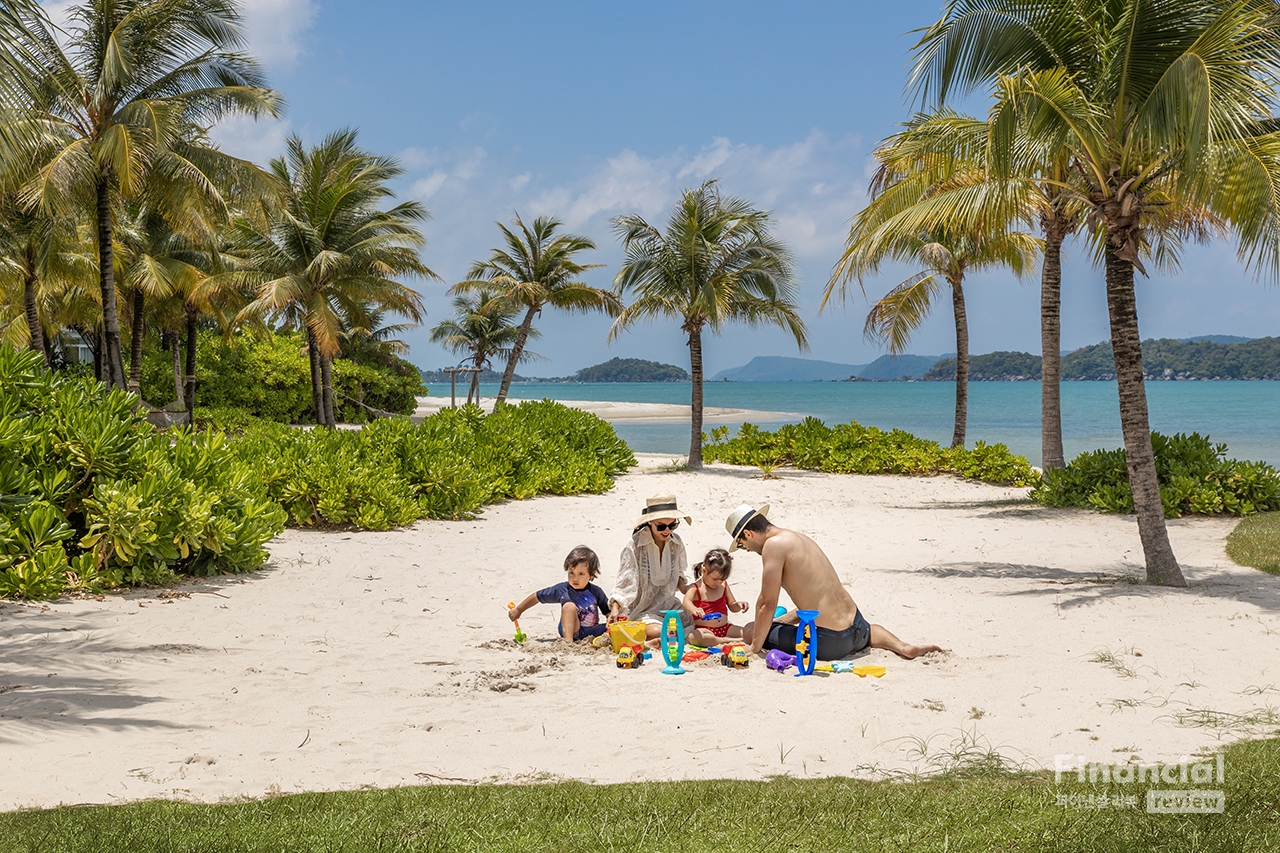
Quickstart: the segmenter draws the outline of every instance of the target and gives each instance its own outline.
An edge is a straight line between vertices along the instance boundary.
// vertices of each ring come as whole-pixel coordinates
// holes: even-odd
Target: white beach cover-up
[[[631,542],[621,551],[620,566],[615,587],[610,596],[610,601],[618,603],[631,620],[657,624],[663,620],[663,610],[681,610],[682,598],[678,592],[678,581],[686,581],[688,563],[684,544],[676,534],[672,534],[661,554],[647,525],[632,536]]]

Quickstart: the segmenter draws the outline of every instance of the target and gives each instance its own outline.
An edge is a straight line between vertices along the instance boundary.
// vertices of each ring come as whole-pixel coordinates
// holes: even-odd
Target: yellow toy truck
[[[740,645],[732,647],[721,654],[720,660],[723,665],[734,668],[745,668],[749,666],[750,660],[750,656],[746,646]]]
[[[642,665],[644,659],[641,646],[635,645],[624,645],[620,649],[616,659],[616,664],[618,668],[622,668],[633,669]]]

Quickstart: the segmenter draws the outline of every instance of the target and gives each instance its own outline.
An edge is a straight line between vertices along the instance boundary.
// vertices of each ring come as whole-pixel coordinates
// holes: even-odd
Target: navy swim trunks
[[[817,659],[822,660],[837,660],[862,650],[870,644],[870,626],[859,609],[856,613],[854,621],[848,628],[837,631],[819,626],[817,630],[818,644]],[[772,624],[763,646],[765,650],[778,649],[791,655],[795,653],[797,626],[775,622]]]

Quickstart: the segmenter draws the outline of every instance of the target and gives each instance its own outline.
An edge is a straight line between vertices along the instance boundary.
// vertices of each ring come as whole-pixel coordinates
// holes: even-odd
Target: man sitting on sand
[[[743,504],[728,517],[726,528],[732,537],[731,552],[740,547],[761,555],[763,562],[762,588],[755,609],[755,621],[744,626],[744,640],[755,654],[764,649],[778,649],[791,653],[795,648],[798,619],[794,610],[773,620],[781,588],[787,592],[798,609],[817,610],[818,660],[833,660],[843,658],[868,647],[886,649],[908,659],[932,652],[943,651],[938,645],[908,645],[879,624],[869,624],[839,579],[830,561],[815,542],[803,534],[775,526],[765,518],[770,506],[762,505],[758,510]]]

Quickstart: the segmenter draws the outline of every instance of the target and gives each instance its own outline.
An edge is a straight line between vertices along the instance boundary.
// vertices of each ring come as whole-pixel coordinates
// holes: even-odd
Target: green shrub
[[[1280,474],[1267,463],[1227,459],[1227,445],[1212,444],[1207,436],[1179,434],[1169,437],[1153,431],[1152,439],[1162,503],[1166,517],[1174,518],[1189,514],[1247,515],[1258,512],[1280,509]],[[1089,508],[1112,513],[1133,513],[1133,501],[1123,449],[1089,451],[1076,457],[1066,468],[1049,472],[1031,494],[1034,499],[1048,506]]]
[[[155,583],[183,574],[251,571],[267,558],[263,544],[284,528],[285,514],[268,497],[251,468],[234,457],[223,434],[194,435],[184,430],[158,435],[135,408],[136,396],[108,390],[92,380],[44,371],[38,355],[0,345],[0,596],[48,599],[66,590],[96,590],[125,583]]]
[[[297,333],[238,334],[228,341],[221,336],[201,331],[197,346],[197,406],[219,410],[238,410],[252,416],[280,423],[311,423],[315,422],[305,337]],[[416,407],[415,397],[427,393],[417,368],[392,355],[361,354],[357,360],[338,358],[332,363],[335,416],[342,422],[363,423],[373,417],[366,406],[381,412],[410,415]],[[152,347],[143,358],[142,397],[156,406],[175,399],[171,354]]]
[[[475,407],[444,410],[414,426],[406,419],[378,419],[358,431],[316,429],[302,430],[264,423],[250,425],[234,443],[235,454],[255,471],[267,491],[297,525],[347,525],[379,531],[408,524],[420,518],[472,518],[484,505],[508,498],[523,499],[542,494],[602,493],[613,487],[612,477],[635,463],[634,456],[609,425],[593,415],[549,401],[505,405],[488,417]]]
[[[1021,486],[1029,485],[1039,480],[1037,474],[1024,457],[1013,455],[1004,444],[989,445],[979,442],[973,449],[941,447],[938,443],[919,438],[902,430],[883,431],[875,427],[865,427],[854,421],[831,428],[810,416],[800,423],[783,426],[775,432],[763,431],[753,424],[742,424],[736,438],[728,439],[728,429],[720,426],[704,437],[704,458],[710,461],[759,466],[793,465],[800,468],[836,473],[927,475],[950,473],[985,482]]]

